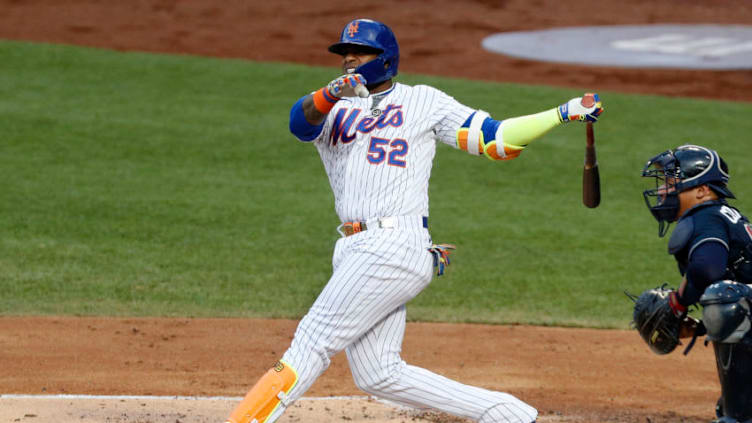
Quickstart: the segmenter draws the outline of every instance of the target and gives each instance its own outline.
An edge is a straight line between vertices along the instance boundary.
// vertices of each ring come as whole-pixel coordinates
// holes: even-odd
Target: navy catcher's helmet
[[[379,54],[377,58],[356,68],[355,72],[361,74],[366,80],[367,85],[377,84],[392,78],[397,75],[399,59],[399,48],[395,37],[391,29],[383,23],[368,19],[356,19],[347,24],[342,31],[339,42],[330,46],[328,50],[334,54],[345,55],[347,47],[352,46],[365,47]]]
[[[666,151],[650,159],[645,166],[642,172],[642,176],[655,178],[655,188],[643,190],[643,194],[648,208],[659,222],[659,235],[663,236],[667,229],[666,223],[676,221],[679,208],[678,193],[706,183],[719,197],[736,198],[726,186],[729,180],[728,166],[716,151],[696,145],[683,145],[675,149]]]

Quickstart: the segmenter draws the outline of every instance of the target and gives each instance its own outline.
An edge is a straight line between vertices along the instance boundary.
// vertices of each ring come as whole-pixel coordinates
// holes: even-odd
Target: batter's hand
[[[574,98],[563,104],[558,107],[559,117],[561,122],[579,121],[592,122],[596,122],[604,109],[598,94],[592,93],[587,93],[580,97]]]
[[[339,77],[330,82],[327,87],[330,94],[335,97],[339,98],[344,97],[352,97],[357,96],[363,98],[368,97],[369,93],[367,88],[365,87],[366,81],[362,75],[355,73],[346,74]]]
[[[428,251],[433,255],[434,262],[434,266],[437,271],[437,276],[442,276],[444,273],[444,269],[450,265],[450,261],[449,256],[452,250],[456,250],[456,246],[452,244],[432,244]]]

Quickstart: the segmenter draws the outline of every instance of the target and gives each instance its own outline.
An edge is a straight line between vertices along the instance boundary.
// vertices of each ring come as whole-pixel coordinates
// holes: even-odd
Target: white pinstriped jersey
[[[298,380],[265,422],[273,423],[280,417],[287,406],[300,397],[329,366],[333,355],[344,349],[357,387],[371,394],[409,407],[432,408],[483,423],[534,423],[538,410],[509,394],[463,384],[406,363],[400,356],[406,321],[406,304],[428,286],[433,276],[434,256],[430,251],[431,237],[420,216],[428,216],[428,185],[437,140],[457,148],[457,131],[475,110],[461,104],[443,92],[430,87],[395,84],[390,90],[365,98],[345,98],[337,102],[328,115],[321,133],[314,142],[320,154],[334,194],[336,211],[342,221],[366,221],[374,218],[395,217],[396,229],[376,226],[337,240],[332,261],[333,274],[298,326],[291,344],[280,360],[297,372]],[[484,115],[476,115],[469,125],[466,140],[475,139]]]
[[[336,212],[343,222],[390,216],[428,216],[428,186],[437,140],[456,147],[456,132],[475,110],[460,103],[441,91],[425,85],[412,86],[396,83],[387,92],[374,94],[366,98],[346,97],[340,100],[328,114],[323,130],[315,141],[334,194]]]

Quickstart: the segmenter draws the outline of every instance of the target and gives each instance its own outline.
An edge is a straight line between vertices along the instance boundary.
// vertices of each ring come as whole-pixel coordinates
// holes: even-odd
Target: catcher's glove
[[[635,303],[634,308],[632,326],[637,329],[652,351],[658,354],[667,354],[673,351],[680,342],[678,339],[692,337],[691,341],[684,350],[684,355],[688,354],[698,336],[706,335],[707,331],[702,321],[687,315],[687,308],[677,308],[678,302],[675,291],[666,288],[666,283],[663,286],[647,290],[637,297],[625,291],[626,295]]]
[[[634,306],[632,326],[637,330],[653,352],[660,355],[667,354],[673,351],[679,343],[680,333],[683,319],[676,316],[669,303],[669,297],[672,290],[663,286],[652,289],[646,290],[639,297],[626,293],[634,302]]]

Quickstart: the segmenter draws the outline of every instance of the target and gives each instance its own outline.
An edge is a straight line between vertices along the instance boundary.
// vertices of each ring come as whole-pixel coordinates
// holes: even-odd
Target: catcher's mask
[[[726,185],[729,179],[728,166],[716,151],[696,145],[683,145],[672,150],[668,150],[655,156],[648,161],[642,172],[643,177],[654,178],[654,185],[643,191],[643,195],[648,208],[659,223],[659,236],[663,237],[667,232],[671,222],[677,221],[680,204],[678,193],[706,183],[719,197],[736,198]]]
[[[355,73],[361,74],[366,80],[367,86],[372,86],[390,79],[397,75],[399,59],[399,47],[395,36],[391,29],[383,23],[368,19],[357,19],[348,23],[342,31],[339,42],[332,45],[328,48],[330,52],[341,55],[345,55],[348,47],[355,46],[378,54],[377,58],[359,66],[355,69]]]

